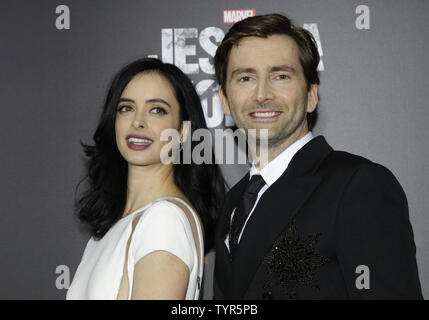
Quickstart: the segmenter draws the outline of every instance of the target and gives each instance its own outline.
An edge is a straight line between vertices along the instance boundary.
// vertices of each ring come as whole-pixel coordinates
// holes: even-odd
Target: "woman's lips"
[[[138,135],[128,135],[126,138],[128,147],[133,150],[139,151],[147,149],[153,142],[153,140],[147,137]]]
[[[248,113],[252,120],[259,121],[270,121],[274,120],[279,117],[282,112],[280,111],[255,111],[255,112]]]

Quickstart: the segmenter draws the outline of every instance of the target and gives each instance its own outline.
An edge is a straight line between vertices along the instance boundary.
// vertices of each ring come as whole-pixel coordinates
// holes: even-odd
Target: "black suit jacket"
[[[225,199],[219,220],[215,242],[214,299],[388,299],[393,298],[418,299],[422,297],[416,261],[416,251],[406,197],[399,183],[388,169],[359,156],[333,150],[320,135],[309,142],[295,154],[283,175],[264,193],[247,224],[233,258],[223,242],[228,232],[231,213],[240,200],[249,176],[247,175],[231,189]]]

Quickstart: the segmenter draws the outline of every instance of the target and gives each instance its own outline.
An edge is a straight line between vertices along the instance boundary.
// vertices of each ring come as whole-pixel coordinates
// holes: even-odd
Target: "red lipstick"
[[[127,146],[131,149],[136,151],[140,151],[145,150],[150,147],[153,142],[153,140],[145,136],[131,134],[133,135],[127,135],[126,139],[127,143]]]

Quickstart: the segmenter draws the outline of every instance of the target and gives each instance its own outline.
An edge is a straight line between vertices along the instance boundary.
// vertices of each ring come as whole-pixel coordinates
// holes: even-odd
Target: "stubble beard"
[[[275,128],[276,132],[272,135],[268,131],[268,148],[275,148],[283,144],[289,140],[296,140],[300,135],[302,131],[299,128],[303,126],[306,119],[306,113],[305,111],[296,119],[290,119],[280,128]],[[258,134],[256,138],[257,146],[262,142]]]
[[[275,132],[273,136],[270,136],[269,128],[267,139],[261,139],[260,129],[261,131],[265,128],[253,128],[244,121],[239,125],[237,124],[238,128],[244,129],[246,138],[249,142],[251,138],[254,142],[254,146],[257,153],[264,152],[268,152],[270,161],[293,143],[298,140],[307,127],[306,120],[307,100],[305,99],[301,114],[300,113],[297,119],[295,113],[291,114],[287,121],[282,126],[282,128],[275,128]],[[280,108],[273,106],[273,108],[282,110],[282,112],[287,113],[291,109],[287,106]],[[249,139],[249,129],[256,129],[256,136],[253,136]],[[244,113],[246,114],[256,109],[253,107]]]

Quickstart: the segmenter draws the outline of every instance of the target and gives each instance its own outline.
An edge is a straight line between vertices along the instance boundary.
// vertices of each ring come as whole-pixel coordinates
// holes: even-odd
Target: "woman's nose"
[[[137,129],[140,128],[144,128],[144,125],[143,124],[138,121],[140,120],[134,120],[132,126],[133,124],[133,127]]]
[[[145,126],[145,122],[143,114],[140,113],[142,112],[136,112],[134,119],[132,123],[132,126],[137,129],[146,127]]]

